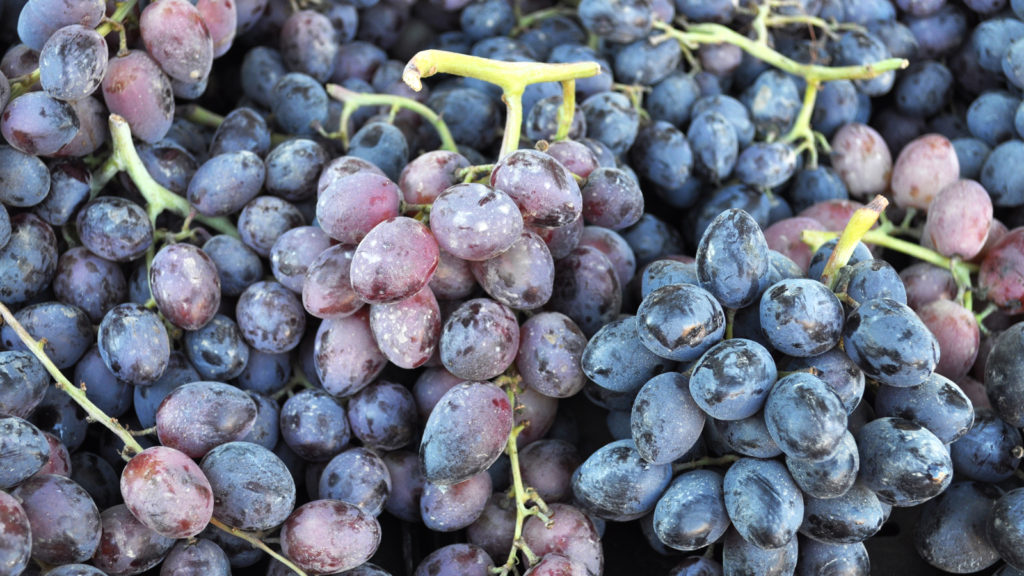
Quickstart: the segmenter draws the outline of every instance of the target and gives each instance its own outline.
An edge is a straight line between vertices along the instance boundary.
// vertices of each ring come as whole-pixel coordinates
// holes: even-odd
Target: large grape
[[[335,573],[354,568],[369,560],[379,545],[381,536],[380,527],[375,518],[357,506],[336,500],[314,500],[296,509],[281,526],[281,551],[303,569],[318,574]]]
[[[120,486],[125,503],[134,516],[159,534],[173,538],[190,538],[202,532],[211,518],[214,507],[214,494],[204,473],[193,460],[180,451],[164,446],[157,446],[146,450],[132,457],[122,472]],[[167,494],[176,496],[168,499]]]

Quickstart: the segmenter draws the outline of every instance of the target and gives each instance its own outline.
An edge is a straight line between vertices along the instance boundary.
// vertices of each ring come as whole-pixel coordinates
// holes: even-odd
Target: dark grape
[[[319,479],[318,493],[321,498],[345,501],[358,506],[373,516],[380,516],[392,490],[391,474],[385,460],[373,450],[362,447],[354,447],[342,452],[333,458],[324,469]]]
[[[83,562],[93,555],[101,543],[100,530],[100,513],[89,494],[80,486],[66,477],[52,474],[40,474],[27,480],[11,491],[11,495],[20,502],[31,526],[32,548],[32,557],[38,561],[56,565],[68,563]]]
[[[387,358],[377,345],[370,322],[370,313],[364,308],[348,316],[323,320],[318,329],[314,341],[314,350],[315,372],[326,391],[338,397],[350,396],[369,384],[384,368],[387,363]]]
[[[860,455],[861,481],[875,492],[880,500],[894,506],[912,506],[928,500],[943,492],[952,480],[953,465],[946,449],[938,438],[928,430],[908,420],[885,416],[868,423],[857,432],[856,439]]]
[[[202,459],[201,468],[211,487],[213,498],[212,515],[228,525],[244,530],[260,531],[273,529],[282,523],[293,510],[295,503],[295,484],[284,462],[271,451],[261,446],[244,441],[224,443],[209,451]]]
[[[305,460],[316,462],[327,462],[345,449],[349,442],[351,433],[344,407],[328,393],[318,389],[308,389],[294,395],[285,402],[280,412],[280,430],[282,439],[293,451]]]
[[[159,564],[174,545],[175,540],[158,534],[136,519],[125,505],[116,505],[103,511],[100,515],[102,526],[102,534],[92,560],[93,565],[108,574],[136,574],[141,573]]]
[[[256,404],[245,392],[223,383],[207,381],[190,382],[176,388],[163,400],[156,414],[157,435],[163,445],[175,448],[194,458],[200,458],[216,446],[243,438],[253,427],[257,414]]]
[[[354,568],[364,563],[373,555],[380,543],[380,527],[375,518],[354,505],[335,500],[314,500],[296,509],[283,524],[281,530],[281,551],[303,569],[315,573],[333,573]]]
[[[122,303],[112,308],[104,317],[99,326],[97,337],[97,343],[102,358],[112,373],[120,379],[139,385],[146,385],[159,379],[168,365],[170,353],[170,340],[160,318],[153,312],[140,305],[132,303]]]

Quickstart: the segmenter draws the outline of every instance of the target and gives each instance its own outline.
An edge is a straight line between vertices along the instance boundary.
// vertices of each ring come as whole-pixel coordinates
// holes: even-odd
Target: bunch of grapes
[[[320,574],[442,576],[760,575],[1024,573],[1024,322],[1024,177],[1024,1],[953,0],[580,0],[0,0],[0,576]]]

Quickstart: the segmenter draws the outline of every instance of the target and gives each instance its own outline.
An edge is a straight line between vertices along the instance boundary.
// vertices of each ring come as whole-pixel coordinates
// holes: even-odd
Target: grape
[[[10,101],[0,116],[0,133],[11,146],[27,154],[38,155],[53,155],[72,140],[78,131],[80,124],[74,109],[70,104],[56,99],[43,92],[29,92]]]
[[[880,298],[865,301],[848,316],[844,332],[845,351],[866,375],[886,384],[899,387],[918,385],[933,371],[938,362],[939,352],[938,343],[922,322],[910,308],[892,299]]]
[[[352,246],[336,245],[322,251],[308,266],[302,286],[302,303],[307,312],[320,318],[343,317],[352,314],[364,304],[352,289],[349,275],[351,260],[355,250]]]
[[[677,550],[688,551],[696,550],[719,540],[730,526],[729,516],[726,509],[722,475],[712,470],[693,470],[679,475],[660,498],[653,514],[654,530],[659,541],[665,545]]]
[[[1024,231],[1018,228],[1007,233],[993,246],[988,251],[982,262],[978,278],[978,284],[985,292],[988,299],[1009,313],[1014,314],[1024,310],[1024,278],[1019,273],[1018,264],[1024,256]]]
[[[79,237],[84,245],[91,252],[105,259],[117,262],[131,261],[143,255],[153,242],[153,229],[144,209],[136,203],[120,197],[102,196],[87,203],[79,212],[76,218],[76,225]]]
[[[866,424],[855,434],[860,456],[860,480],[876,493],[880,500],[894,506],[912,506],[931,499],[945,490],[952,478],[953,466],[949,455],[940,440],[928,430],[908,420],[891,417],[882,417]]]
[[[203,379],[218,381],[226,381],[238,377],[245,368],[249,358],[250,350],[244,341],[236,323],[228,317],[218,314],[213,317],[208,324],[197,330],[186,333],[184,339],[184,351]]]
[[[286,231],[305,224],[305,219],[297,207],[285,200],[272,196],[258,196],[243,206],[238,217],[238,225],[240,240],[260,256],[268,257],[275,241]]]
[[[343,406],[333,397],[325,391],[317,389],[307,389],[289,398],[282,407],[280,415],[280,428],[281,436],[287,446],[303,459],[314,462],[327,462],[345,449],[350,439],[350,430]]]
[[[67,25],[78,24],[93,29],[100,23],[105,11],[105,3],[100,0],[90,0],[79,2],[72,2],[65,0],[35,0],[18,4],[22,7],[17,19],[17,37],[33,50],[41,50],[49,37],[59,29]],[[11,4],[10,9],[15,11],[15,5]],[[9,16],[13,21],[13,13]]]
[[[1000,557],[1010,566],[1018,570],[1024,565],[1024,558],[1018,545],[1024,534],[1022,519],[1022,508],[1024,491],[1018,488],[1009,491],[996,499],[991,512],[986,521],[986,535]]]
[[[959,165],[955,150],[948,139],[938,134],[928,134],[916,139],[905,146],[900,153],[893,168],[891,184],[896,204],[903,207],[914,207],[927,210],[935,197],[944,187],[956,181],[959,177]]]
[[[856,483],[842,495],[834,498],[822,499],[809,495],[805,498],[804,519],[800,527],[800,533],[824,543],[843,544],[862,542],[878,532],[889,516],[890,506],[879,500],[873,491],[861,483]]]
[[[255,251],[248,247],[237,238],[225,234],[221,234],[212,237],[203,244],[202,249],[212,260],[218,274],[221,294],[225,296],[239,296],[249,285],[258,281],[263,276],[263,265]]]
[[[29,207],[38,205],[44,201],[52,187],[50,174],[44,162],[39,158],[16,148],[8,146],[0,146],[0,166],[3,166],[4,174],[0,179],[0,199],[6,206],[15,207]]]
[[[288,352],[298,346],[305,329],[305,314],[299,299],[289,290],[281,284],[271,281],[262,281],[250,285],[239,298],[236,307],[236,320],[246,342],[249,346],[259,351],[272,354]]]
[[[814,280],[800,278],[789,280],[784,280],[771,286],[763,295],[759,307],[759,317],[764,334],[773,347],[791,356],[806,357],[819,355],[834,347],[838,343],[843,327],[843,311],[841,303],[827,287]]]
[[[263,185],[265,178],[265,167],[259,156],[247,149],[235,152],[226,152],[211,158],[200,166],[188,186],[187,196],[190,203],[200,213],[209,216],[223,216],[236,212],[256,197]]]
[[[560,227],[574,221],[582,214],[583,202],[579,187],[567,169],[552,157],[534,150],[517,150],[508,154],[496,165],[491,174],[490,185],[511,197],[522,213],[524,224],[549,227]]]
[[[615,43],[628,43],[646,36],[651,27],[652,21],[652,12],[650,3],[639,2],[628,0],[586,0],[578,6],[578,14],[585,28],[589,31],[598,36]]]
[[[587,378],[579,365],[587,342],[582,332],[567,316],[556,312],[542,312],[526,320],[520,327],[520,343],[516,358],[516,365],[525,385],[547,396],[562,398],[574,395],[581,390]]]
[[[470,261],[470,270],[483,289],[496,301],[516,310],[532,310],[542,306],[548,302],[553,292],[555,271],[554,262],[548,247],[538,235],[525,229],[514,242],[503,252],[483,261]]]
[[[428,228],[416,220],[406,217],[394,217],[377,224],[360,242],[353,256],[350,271],[353,289],[362,300],[371,303],[383,303],[394,302],[411,296],[426,286],[438,262],[439,256],[437,243]]]
[[[231,567],[226,553],[214,542],[204,539],[198,539],[192,542],[186,541],[178,541],[165,558],[161,566],[160,576],[186,576],[198,572],[212,576],[227,576],[231,574]]]
[[[572,480],[573,492],[577,502],[585,509],[599,517],[614,521],[626,521],[639,518],[654,510],[658,499],[671,481],[671,466],[667,464],[652,464],[643,459],[631,439],[611,442],[598,449],[574,472]]]
[[[168,365],[170,353],[170,342],[166,331],[159,317],[153,312],[140,305],[132,303],[123,303],[117,305],[107,312],[100,324],[97,336],[97,343],[102,359],[112,373],[120,379],[139,385],[146,385],[159,379]]]
[[[328,98],[323,86],[315,79],[300,72],[291,72],[281,76],[272,87],[271,108],[276,123],[281,129],[290,134],[308,137],[315,135],[314,125],[326,126],[328,114],[327,106]]]
[[[100,546],[100,513],[88,493],[76,483],[66,477],[52,474],[41,474],[28,479],[11,491],[11,495],[20,502],[31,527],[32,555],[37,561],[53,564],[62,564],[86,561]]]
[[[280,283],[296,293],[301,293],[306,273],[311,263],[325,250],[331,246],[330,238],[317,226],[298,226],[281,234],[275,242],[270,251],[270,259],[271,269],[275,277]]]
[[[165,246],[157,252],[150,267],[150,289],[160,311],[167,319],[177,326],[186,330],[200,330],[212,320],[220,304],[220,278],[214,261],[203,251],[194,245],[179,243]]]
[[[384,368],[387,363],[387,358],[378,346],[374,337],[370,321],[370,313],[364,308],[349,316],[327,319],[321,323],[316,333],[314,347],[315,371],[325,390],[338,397],[350,396],[370,383]]]
[[[25,307],[15,313],[15,317],[30,335],[43,342],[43,352],[61,369],[72,367],[87,350],[92,339],[92,329],[87,316],[77,307],[57,302],[44,302]],[[6,325],[0,328],[0,338],[6,348],[13,350],[29,350],[10,326]]]
[[[86,352],[75,366],[73,382],[84,385],[87,397],[108,416],[118,417],[125,413],[132,406],[132,388],[129,383],[119,379],[106,367],[99,352],[98,348],[94,345]]]
[[[365,447],[383,451],[403,448],[413,440],[417,419],[415,401],[411,392],[405,387],[395,383],[384,381],[377,381],[361,390],[351,397],[347,405],[347,416],[353,435],[357,437]]]
[[[1019,465],[1020,459],[1013,450],[1021,441],[1020,432],[998,417],[992,410],[977,408],[974,413],[974,420],[971,428],[950,446],[950,455],[957,473],[972,479],[987,482],[1000,482],[1012,476]]]
[[[457,257],[472,261],[482,261],[490,259],[508,250],[519,238],[523,230],[523,217],[511,198],[502,191],[483,184],[467,183],[452,186],[445,190],[434,200],[430,215],[430,227],[440,248]]]
[[[39,58],[40,82],[44,90],[54,98],[67,101],[81,100],[96,91],[101,85],[108,61],[107,45],[101,36],[94,30],[78,24],[74,24],[57,30],[47,39],[40,52]]]
[[[857,198],[868,198],[887,190],[893,168],[893,162],[888,146],[877,131],[863,124],[851,123],[839,129],[833,137],[831,143],[833,152],[831,157],[832,165],[845,184],[851,196]]]
[[[0,450],[4,455],[5,463],[4,467],[0,472],[0,488],[6,490],[18,485],[38,472],[48,461],[50,451],[46,437],[37,427],[27,421],[17,417],[11,416],[0,418]]]
[[[820,459],[805,459],[786,455],[786,466],[798,487],[809,496],[820,498],[836,498],[845,494],[856,481],[860,465],[859,453],[853,435],[846,431],[833,451]]]
[[[140,50],[129,50],[126,54],[113,57],[108,62],[106,74],[101,85],[105,104],[111,113],[122,116],[128,124],[133,135],[146,142],[155,143],[162,139],[170,129],[174,114],[174,101],[170,78],[166,76],[157,63],[147,52]]]
[[[189,538],[197,535],[205,528],[213,513],[215,496],[205,475],[198,465],[182,452],[169,447],[157,446],[146,450],[132,457],[121,474],[120,487],[126,504],[133,515],[157,533],[172,538]],[[175,498],[166,498],[166,494],[174,494]]]
[[[380,527],[375,518],[354,505],[335,500],[315,500],[297,508],[281,526],[281,551],[303,569],[315,573],[333,573],[354,568],[366,562],[376,550],[380,542]]]
[[[125,505],[116,505],[103,511],[100,515],[102,526],[102,532],[96,552],[92,557],[92,564],[107,574],[139,574],[159,564],[174,545],[174,539],[158,534],[136,519]]]
[[[324,82],[330,77],[338,49],[338,43],[335,37],[336,33],[329,18],[325,15],[312,10],[301,10],[291,14],[282,25],[280,35],[280,49],[284,64],[289,70],[308,74],[320,82]]]
[[[632,409],[631,420],[632,437],[642,457],[653,464],[663,464],[670,463],[687,453],[697,443],[704,425],[704,415],[689,393],[688,379],[682,374],[670,372],[652,378],[639,390]]]
[[[470,163],[465,157],[458,153],[444,150],[434,150],[420,155],[410,161],[403,170],[398,180],[398,184],[405,202],[413,204],[430,204],[446,189],[460,182],[458,175],[459,171],[469,167]]]
[[[614,230],[621,230],[637,222],[643,213],[644,201],[638,182],[621,169],[609,167],[598,167],[590,173],[581,191],[583,201],[582,208],[582,215],[587,224],[604,227]]]
[[[994,485],[968,481],[953,484],[942,494],[922,506],[921,515],[914,528],[914,542],[916,550],[931,565],[946,571],[957,573],[977,572],[998,562],[999,555],[986,534],[986,525],[996,500],[1002,495],[1002,491]]]
[[[501,374],[515,360],[520,339],[519,326],[513,313],[508,307],[487,298],[477,298],[463,303],[450,315],[441,331],[439,348],[441,362],[453,375],[469,380],[485,380]]]
[[[424,558],[413,572],[413,576],[486,576],[494,566],[492,559],[482,548],[471,544],[451,544],[439,548]]]
[[[0,492],[0,547],[0,565],[4,566],[6,570],[13,574],[21,573],[28,564],[32,547],[31,527],[27,516],[19,501],[5,492]]]
[[[427,106],[445,118],[454,139],[457,143],[476,149],[484,149],[492,143],[498,135],[499,119],[499,110],[494,99],[488,97],[485,89],[479,90],[468,87],[454,87],[449,89],[437,90],[429,96],[426,102]]]
[[[767,549],[761,548],[748,541],[735,528],[727,531],[722,541],[722,558],[723,572],[725,576],[738,576],[746,574],[757,574],[767,576],[780,576],[794,573],[797,565],[798,549],[798,538],[794,537],[789,540],[787,544],[779,548]]]
[[[45,368],[30,352],[11,350],[9,351],[0,351],[0,414],[22,418],[26,418],[42,400],[50,381]]]
[[[252,152],[261,157],[266,156],[271,144],[271,135],[265,119],[256,110],[246,107],[241,107],[233,110],[226,115],[214,133],[209,148],[209,157],[217,156],[222,154],[247,150]]]
[[[156,414],[157,435],[163,445],[178,449],[193,458],[200,458],[216,446],[243,438],[253,427],[257,413],[256,404],[245,392],[223,383],[207,381],[199,381],[185,384],[175,389],[163,400]]]
[[[113,263],[93,254],[83,247],[73,247],[61,254],[58,260],[56,274],[53,280],[53,288],[56,299],[81,309],[92,323],[99,323],[108,311],[127,297],[127,281],[120,267]]]
[[[162,1],[149,5],[143,10],[139,19],[140,32],[147,51],[171,79],[190,84],[202,81],[209,75],[212,66],[213,54],[213,40],[200,12],[191,3],[181,0]]]
[[[767,254],[768,248],[766,240],[757,223],[751,216],[742,210],[732,209],[716,217],[703,234],[696,254],[697,274],[701,287],[713,294],[724,306],[731,308],[743,307],[753,302],[764,289],[768,265]]]
[[[505,445],[513,424],[512,409],[504,392],[493,384],[482,382],[467,382],[454,387],[444,394],[430,415],[425,425],[419,452],[424,478],[429,482],[446,485],[457,484],[486,469],[498,458]]]
[[[440,532],[450,532],[464,528],[475,522],[482,512],[492,492],[491,476],[487,471],[482,471],[465,480],[454,485],[439,485],[429,482],[425,484],[420,503],[420,511],[424,523],[429,529]]]
[[[548,553],[541,557],[537,563],[524,573],[524,576],[585,576],[587,572],[585,565],[581,562],[571,559],[564,555],[556,553]]]
[[[209,451],[203,458],[200,465],[203,473],[209,481],[213,496],[212,515],[228,525],[244,530],[255,531],[271,530],[281,524],[293,510],[295,503],[295,484],[284,462],[270,450],[256,444],[242,441],[225,443]]]
[[[362,447],[355,447],[344,451],[332,458],[321,474],[318,485],[318,493],[321,498],[339,500],[356,505],[375,517],[381,514],[392,490],[391,474],[385,460],[373,450]]]
[[[589,574],[602,574],[604,567],[604,554],[599,534],[593,521],[579,509],[568,504],[555,503],[550,506],[552,523],[548,524],[534,515],[526,519],[523,529],[523,538],[532,551],[539,555],[558,553],[584,565]]]
[[[788,457],[817,460],[826,457],[834,451],[846,431],[847,423],[845,408],[837,394],[821,380],[811,374],[795,373],[778,380],[765,399],[765,419],[768,430],[777,444]]]

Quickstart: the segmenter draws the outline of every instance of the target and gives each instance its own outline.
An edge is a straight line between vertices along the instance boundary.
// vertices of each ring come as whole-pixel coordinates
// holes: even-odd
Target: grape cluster
[[[579,0],[0,0],[0,576],[298,574],[451,576],[752,575],[1024,573],[1024,282],[1024,3],[1016,0]]]

